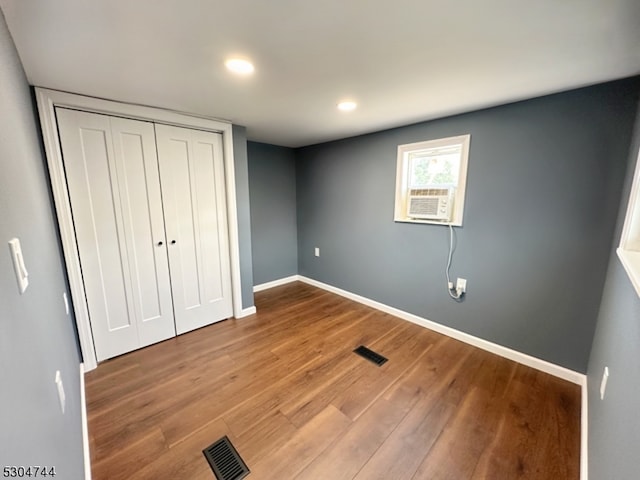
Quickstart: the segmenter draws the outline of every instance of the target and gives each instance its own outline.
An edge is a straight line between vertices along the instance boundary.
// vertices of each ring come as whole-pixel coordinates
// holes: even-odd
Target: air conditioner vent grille
[[[448,188],[425,188],[423,189],[409,189],[409,193],[407,213],[407,217],[427,220],[450,221],[452,212],[453,202],[452,189]]]
[[[412,189],[408,192],[410,196],[448,196],[450,192],[450,189],[432,188],[427,189]]]
[[[438,214],[438,206],[439,202],[438,198],[430,197],[421,198],[412,198],[410,205],[410,215],[428,215],[430,216]]]

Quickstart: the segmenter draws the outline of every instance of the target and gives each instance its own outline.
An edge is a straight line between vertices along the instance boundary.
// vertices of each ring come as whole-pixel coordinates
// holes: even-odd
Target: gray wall
[[[0,324],[0,465],[26,465],[55,466],[58,480],[77,480],[84,477],[81,426],[79,354],[72,318],[66,315],[62,295],[67,288],[48,185],[46,169],[36,122],[35,112],[27,81],[3,16],[0,11],[0,138]],[[7,243],[13,237],[20,238],[30,283],[24,295],[19,294]],[[61,413],[54,379],[56,370],[61,370],[66,393],[66,413]]]
[[[640,444],[640,420],[638,416],[640,401],[640,300],[615,253],[619,241],[640,143],[640,116],[638,116],[635,128],[635,138],[629,154],[629,166],[614,238],[614,246],[611,251],[609,267],[588,369],[589,453],[589,476],[590,480],[629,479],[638,478],[638,448]],[[605,365],[609,367],[610,375],[604,400],[600,400],[599,389]]]
[[[260,143],[248,142],[252,245],[253,271],[254,286],[297,274],[297,235],[295,157],[293,149]]]
[[[638,79],[593,87],[297,150],[297,204],[299,273],[528,354],[586,373],[626,164],[635,107],[628,99],[637,95]],[[461,304],[448,298],[444,274],[448,247],[448,228],[439,226],[393,223],[397,145],[470,133],[471,140],[464,226],[456,230],[457,244],[451,275],[468,278],[468,294]],[[321,257],[312,256],[315,247],[320,247]]]
[[[238,224],[239,249],[242,298],[242,304],[244,309],[254,306],[251,241],[251,221],[249,191],[249,179],[247,150],[246,127],[233,125],[233,133],[234,165],[235,169],[236,193]]]

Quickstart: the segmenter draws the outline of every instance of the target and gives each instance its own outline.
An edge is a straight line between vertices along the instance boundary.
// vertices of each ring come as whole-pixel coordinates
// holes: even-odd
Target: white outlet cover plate
[[[601,400],[603,400],[605,395],[607,383],[609,376],[609,371],[608,367],[605,367],[604,370],[601,382],[600,391],[600,396]]]
[[[55,378],[55,382],[57,387],[60,404],[63,415],[65,411],[66,396],[65,395],[64,388],[62,380],[60,371],[58,370],[56,373]]]
[[[26,290],[29,284],[28,273],[26,269],[23,255],[19,238],[12,238],[9,242],[14,268],[14,269],[18,283],[20,294],[23,294]]]
[[[66,315],[69,315],[70,312],[68,298],[66,292],[63,292],[63,299],[65,307]]]

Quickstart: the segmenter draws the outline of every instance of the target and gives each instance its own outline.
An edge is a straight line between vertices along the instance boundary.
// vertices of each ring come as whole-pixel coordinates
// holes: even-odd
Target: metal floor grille
[[[381,355],[377,353],[362,345],[357,347],[353,352],[374,363],[379,366],[383,365],[388,359]]]
[[[245,477],[250,473],[250,471],[226,435],[202,451],[208,461],[215,475],[218,480],[239,480]]]

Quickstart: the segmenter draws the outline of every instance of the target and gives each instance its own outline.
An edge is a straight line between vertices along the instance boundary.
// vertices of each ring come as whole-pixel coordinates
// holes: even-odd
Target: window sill
[[[448,226],[450,225],[456,227],[461,227],[463,223],[459,222],[444,222],[429,220],[423,220],[408,218],[394,218],[394,222],[405,223],[425,224],[436,225]]]
[[[621,248],[617,248],[617,254],[639,297],[640,295],[640,251],[635,251],[625,250]]]

